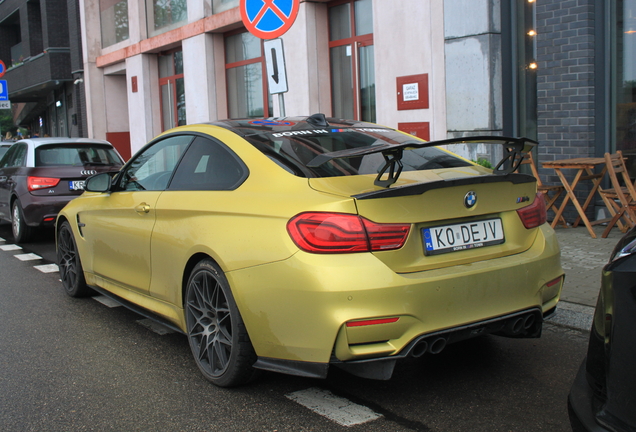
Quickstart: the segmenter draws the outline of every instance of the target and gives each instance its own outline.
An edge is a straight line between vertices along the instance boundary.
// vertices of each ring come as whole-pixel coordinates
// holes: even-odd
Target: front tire
[[[198,263],[192,271],[186,288],[185,307],[188,340],[197,365],[207,380],[220,387],[230,387],[243,384],[251,380],[257,372],[251,366],[257,359],[226,278],[221,270],[213,261],[207,259]]]
[[[32,236],[33,232],[33,228],[27,225],[24,219],[23,211],[20,204],[18,200],[16,199],[13,204],[12,209],[12,231],[14,238],[14,243],[21,243],[29,241]]]
[[[67,295],[71,297],[84,297],[93,294],[93,291],[87,287],[77,247],[71,227],[69,223],[66,221],[60,225],[57,235],[57,259],[61,281]]]

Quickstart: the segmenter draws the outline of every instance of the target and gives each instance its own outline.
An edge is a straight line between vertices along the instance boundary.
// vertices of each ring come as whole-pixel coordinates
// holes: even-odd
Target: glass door
[[[340,0],[329,4],[329,22],[332,107],[332,115],[335,117],[376,122],[375,97],[374,52],[373,39],[373,17],[371,0]]]
[[[613,13],[616,22],[613,48],[612,75],[613,99],[612,108],[612,142],[616,143],[616,150],[620,150],[628,156],[632,170],[632,176],[636,175],[636,0],[619,0],[615,3],[616,9]]]

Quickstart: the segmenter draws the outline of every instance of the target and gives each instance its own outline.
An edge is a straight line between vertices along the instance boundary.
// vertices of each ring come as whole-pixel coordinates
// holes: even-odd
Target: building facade
[[[0,4],[0,59],[4,63],[6,71],[2,79],[6,81],[15,124],[27,129],[29,135],[82,137],[87,135],[86,125],[86,106],[81,81],[83,64],[79,12],[77,0],[2,0]]]
[[[538,162],[581,156],[599,156],[608,151],[623,150],[636,174],[636,0],[366,0],[301,0],[296,21],[283,36],[288,92],[283,95],[286,115],[309,115],[320,112],[330,116],[372,121],[410,132],[427,139],[477,135],[525,136],[539,140]],[[64,61],[48,61],[48,87],[59,81],[66,84],[49,91],[46,104],[50,109],[64,94],[85,95],[87,114],[77,112],[77,134],[111,140],[126,158],[162,131],[177,125],[227,118],[280,116],[279,97],[269,94],[263,41],[247,31],[241,17],[239,0],[67,0],[5,0],[0,2],[0,37],[3,41],[0,57],[7,60],[7,49],[18,44],[30,47],[31,62],[39,61],[38,52],[46,53],[43,57],[64,56]],[[49,15],[54,4],[64,3],[70,31],[78,18],[81,25],[81,37],[58,41],[53,38]],[[457,148],[452,149],[471,159],[497,159],[491,148]],[[56,67],[70,63],[71,76],[57,81]],[[35,76],[17,71],[25,65],[9,70],[10,82]],[[39,39],[26,30],[35,23],[38,9],[42,35]],[[547,182],[558,182],[552,171],[540,169]],[[61,134],[67,131],[50,127],[52,132]],[[69,47],[60,54],[58,47]]]

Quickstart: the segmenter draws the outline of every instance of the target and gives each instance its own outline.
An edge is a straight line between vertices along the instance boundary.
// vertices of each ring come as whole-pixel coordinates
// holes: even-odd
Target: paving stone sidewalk
[[[584,225],[576,228],[565,228],[558,226],[555,230],[561,250],[561,262],[566,274],[565,282],[561,297],[562,301],[595,307],[600,286],[601,270],[607,262],[614,247],[623,234],[615,227],[606,239],[600,238],[605,226],[593,227],[597,235],[596,239],[592,238]]]
[[[598,238],[591,238],[585,226],[574,228],[557,227],[555,231],[561,248],[561,260],[566,276],[560,302],[556,312],[548,321],[553,324],[586,331],[590,330],[600,285],[602,269],[608,261],[616,243],[623,234],[615,227],[606,239],[601,238],[604,226],[593,227]]]

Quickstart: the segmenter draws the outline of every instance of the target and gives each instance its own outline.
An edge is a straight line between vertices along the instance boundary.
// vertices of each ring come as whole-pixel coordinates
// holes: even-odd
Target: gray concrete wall
[[[447,132],[449,137],[459,137],[481,135],[502,135],[502,92],[501,23],[500,0],[444,0],[444,27],[446,68]],[[495,162],[499,155],[494,155],[492,146],[475,147],[453,146],[452,150],[473,161],[483,156]]]

